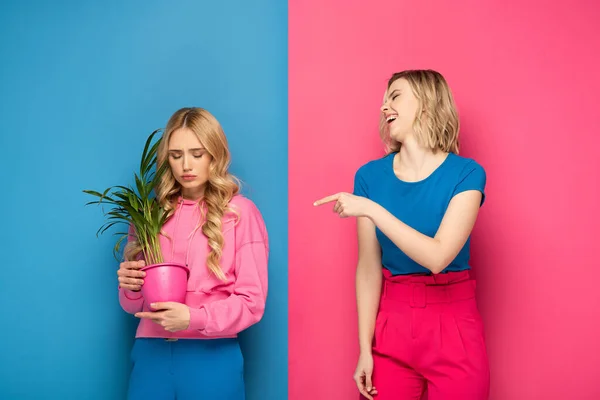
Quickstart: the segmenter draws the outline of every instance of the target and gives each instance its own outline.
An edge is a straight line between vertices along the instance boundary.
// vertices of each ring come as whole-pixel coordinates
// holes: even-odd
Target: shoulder
[[[359,167],[355,175],[365,178],[379,173],[383,170],[387,168],[391,165],[392,159],[396,153],[391,153],[382,157],[368,162]]]
[[[475,159],[454,154],[450,152],[449,156],[451,159],[449,164],[449,168],[461,178],[465,177],[472,174],[479,175],[485,177],[486,173],[484,167],[479,163]]]
[[[482,198],[480,206],[484,203],[486,196],[485,191],[487,179],[485,169],[478,162],[471,158],[464,157],[453,155],[452,164],[454,165],[454,169],[452,173],[452,180],[454,183],[453,195],[470,190],[476,190],[482,192]]]
[[[237,194],[231,199],[229,203],[229,207],[237,212],[244,213],[257,214],[261,214],[258,208],[254,202],[248,198],[241,194]]]
[[[267,229],[262,214],[255,203],[248,198],[240,194],[238,194],[231,199],[229,203],[229,208],[234,215],[233,217],[236,219],[235,228],[237,234],[242,241],[266,241],[267,235]]]

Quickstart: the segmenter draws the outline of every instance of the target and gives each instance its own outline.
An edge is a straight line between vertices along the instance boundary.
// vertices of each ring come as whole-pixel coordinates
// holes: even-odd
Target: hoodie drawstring
[[[171,260],[172,262],[174,259],[175,239],[175,235],[177,231],[180,217],[181,215],[181,210],[184,202],[182,197],[179,201],[179,206],[177,207],[176,214],[176,219],[173,234]],[[200,226],[199,222],[195,228],[188,236],[188,240],[186,252],[185,262],[185,266],[189,268],[189,259],[191,244],[195,235]],[[198,203],[196,205],[200,210],[200,204]]]

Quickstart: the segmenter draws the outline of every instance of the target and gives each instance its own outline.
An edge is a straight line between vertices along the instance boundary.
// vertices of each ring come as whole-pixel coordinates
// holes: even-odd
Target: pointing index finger
[[[314,201],[314,206],[317,206],[334,201],[336,201],[339,199],[340,193],[336,193],[338,194],[331,195],[316,201],[315,203]]]

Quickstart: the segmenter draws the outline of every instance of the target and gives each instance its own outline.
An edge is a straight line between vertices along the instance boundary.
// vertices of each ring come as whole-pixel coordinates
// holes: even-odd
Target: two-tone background
[[[478,295],[487,333],[492,375],[492,400],[600,399],[598,367],[600,360],[600,265],[596,235],[600,221],[600,143],[598,125],[600,6],[594,1],[403,1],[311,0],[203,1],[55,2],[13,0],[0,2],[0,171],[3,209],[0,228],[0,399],[123,399],[129,371],[129,353],[136,321],[119,309],[111,236],[94,237],[103,219],[98,209],[86,207],[83,189],[99,189],[127,181],[136,167],[144,139],[181,106],[205,106],[220,120],[230,141],[234,172],[245,182],[244,191],[262,210],[271,238],[270,291],[264,320],[243,334],[248,400],[341,400],[357,398],[352,376],[357,356],[356,321],[353,284],[356,253],[354,220],[338,220],[329,208],[313,208],[312,201],[336,191],[351,190],[354,171],[366,161],[383,155],[377,134],[378,110],[387,78],[395,71],[410,68],[435,68],[444,74],[453,88],[461,116],[462,154],[477,159],[488,172],[487,200],[473,234],[473,270],[479,282]]]

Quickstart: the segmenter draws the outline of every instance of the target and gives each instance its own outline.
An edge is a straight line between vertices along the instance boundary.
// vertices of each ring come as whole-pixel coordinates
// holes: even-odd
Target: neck
[[[194,189],[182,189],[181,194],[182,197],[187,200],[196,201],[200,200],[204,195],[204,185],[203,187]]]
[[[395,158],[394,163],[394,169],[397,174],[412,180],[420,180],[427,176],[441,164],[445,160],[447,153],[440,151],[435,152],[431,149],[421,146],[411,134],[402,144],[399,153]]]
[[[421,170],[426,165],[428,161],[437,156],[431,149],[425,148],[419,145],[412,135],[402,142],[399,154],[398,166],[402,169],[417,172]]]

